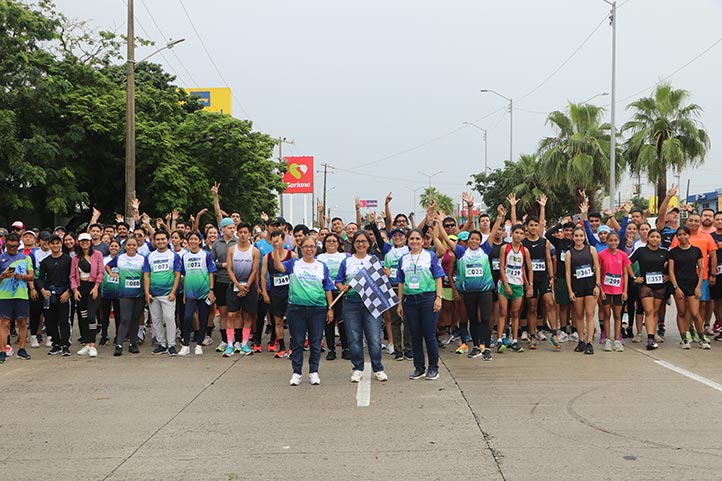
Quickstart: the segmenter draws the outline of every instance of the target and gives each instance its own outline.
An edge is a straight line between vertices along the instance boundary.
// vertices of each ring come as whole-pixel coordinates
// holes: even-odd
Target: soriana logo
[[[303,156],[301,157],[284,157],[288,165],[287,171],[284,175],[283,180],[287,185],[287,189],[283,192],[287,194],[300,193],[314,193],[314,158],[311,156]]]

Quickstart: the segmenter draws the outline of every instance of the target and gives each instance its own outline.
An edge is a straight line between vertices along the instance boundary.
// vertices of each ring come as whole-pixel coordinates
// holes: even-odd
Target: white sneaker
[[[179,353],[177,354],[180,356],[186,356],[190,354],[190,347],[188,346],[182,346],[182,347]]]
[[[638,332],[634,337],[632,342],[635,343],[641,343],[642,341],[642,336],[641,332]]]
[[[395,351],[394,345],[392,343],[388,343],[390,344],[386,345],[386,350],[389,355],[393,355]]]
[[[209,336],[205,336],[205,337],[202,343],[203,346],[208,346],[212,344],[212,338]]]
[[[523,341],[527,341],[529,340],[527,331],[523,331],[520,339]]]
[[[569,341],[569,337],[567,333],[566,332],[562,330],[559,335],[558,338],[559,342],[567,342]]]
[[[626,313],[625,312],[622,316],[622,320],[621,324],[624,329],[628,328],[629,323],[628,314]]]
[[[706,338],[703,338],[701,341],[700,346],[702,349],[707,350],[711,349],[711,348],[710,344]]]
[[[194,355],[202,355],[203,353],[203,351],[201,345],[199,344],[200,345],[196,345],[194,353],[196,354]]]
[[[31,338],[30,347],[33,348],[39,348],[40,346],[39,341],[38,343],[37,337],[33,335]]]
[[[52,347],[52,341],[51,336],[46,336],[46,347]]]
[[[293,374],[289,382],[290,386],[299,386],[302,380],[302,376],[301,374],[293,373]]]
[[[88,356],[91,357],[97,357],[97,349],[94,347],[90,347],[88,351]]]
[[[362,371],[354,370],[352,373],[351,378],[351,382],[356,383],[360,382],[363,378],[363,373]]]
[[[655,341],[658,343],[663,343],[665,342],[664,337],[660,336],[659,334],[655,333]]]
[[[78,355],[88,355],[90,348],[90,347],[86,345],[77,352]]]
[[[537,331],[536,335],[536,339],[541,342],[547,341],[548,340],[546,335],[545,335],[543,331]]]
[[[605,341],[603,350],[606,352],[611,352],[612,350],[612,340],[608,338]],[[618,342],[620,341],[615,341]]]
[[[579,342],[579,336],[578,332],[573,332],[569,337],[570,341],[573,342]]]
[[[619,340],[615,340],[617,341],[614,341],[614,351],[619,352],[624,352],[623,344]]]
[[[383,382],[388,380],[388,377],[384,371],[379,371],[374,373],[374,376],[378,381]]]
[[[224,352],[226,348],[229,345],[225,342],[221,342],[216,348],[216,352]]]
[[[318,385],[321,383],[320,378],[317,372],[314,372],[309,374],[309,383],[312,385]]]

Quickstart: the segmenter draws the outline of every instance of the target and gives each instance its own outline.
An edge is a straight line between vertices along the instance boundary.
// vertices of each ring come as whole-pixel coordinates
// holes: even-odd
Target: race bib
[[[170,264],[167,262],[160,262],[162,263],[157,263],[153,264],[153,272],[160,272],[169,271],[170,269]]]
[[[408,287],[411,289],[419,289],[420,287],[420,279],[418,275],[410,275],[409,278],[408,283]]]
[[[289,279],[290,279],[289,275],[284,275],[282,276],[278,276],[273,278],[273,284],[275,287],[279,287],[289,285]]]
[[[532,270],[536,272],[541,271],[545,271],[546,269],[546,264],[545,260],[541,259],[532,259],[531,264],[532,262]]]
[[[239,292],[239,288],[234,283],[233,286],[233,292]],[[248,283],[245,282],[240,282],[241,285],[244,286]]]
[[[391,279],[395,279],[397,276],[397,269],[395,268],[390,268],[389,278]]]
[[[561,262],[565,262],[567,251],[561,251],[559,258]]]
[[[483,268],[481,267],[471,266],[467,266],[465,270],[465,278],[482,277],[483,275]]]
[[[604,278],[603,283],[604,285],[612,287],[621,287],[621,276],[613,274],[607,273]]]
[[[518,278],[522,277],[522,272],[521,268],[519,268],[507,267],[505,271],[507,277]]]
[[[108,284],[119,284],[119,277],[116,277],[108,276]]]
[[[202,265],[201,261],[197,261],[193,260],[195,261],[189,261],[187,264],[186,269],[189,270],[194,270],[201,269]]]
[[[492,259],[492,269],[496,271],[499,271],[500,269],[500,259]]]
[[[592,277],[594,273],[591,265],[584,265],[576,268],[575,272],[576,276],[576,279],[580,279]]]
[[[648,272],[645,276],[645,280],[646,284],[650,285],[651,284],[663,284],[664,280],[663,281],[663,276],[661,272]]]
[[[141,280],[139,279],[126,279],[125,282],[125,288],[128,289],[136,289],[141,287]]]

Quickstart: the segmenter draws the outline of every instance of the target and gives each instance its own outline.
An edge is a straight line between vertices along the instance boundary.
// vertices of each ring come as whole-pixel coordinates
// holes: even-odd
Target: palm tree
[[[508,162],[505,168],[510,169],[509,174],[516,178],[525,179],[522,183],[517,184],[512,191],[515,195],[518,201],[517,208],[519,214],[525,213],[529,215],[538,215],[538,205],[536,201],[542,193],[547,194],[552,202],[556,201],[556,197],[542,170],[542,166],[536,154],[522,154],[517,162]]]
[[[427,210],[433,199],[436,199],[437,210],[442,211],[448,215],[454,215],[454,202],[452,198],[440,192],[434,187],[425,188],[420,197],[420,205]]]
[[[687,103],[690,96],[688,91],[680,89],[673,89],[670,83],[662,83],[657,86],[652,97],[645,97],[631,103],[627,108],[635,110],[631,120],[622,126],[622,132],[630,132],[631,136],[626,143],[625,156],[634,175],[644,171],[649,181],[656,184],[657,199],[663,199],[667,191],[667,171],[671,168],[680,170],[686,167],[692,167],[702,164],[710,144],[706,131],[699,127],[698,119],[702,109],[697,104]]]
[[[552,112],[546,120],[558,134],[553,137],[547,137],[540,142],[539,151],[545,176],[550,183],[561,183],[567,186],[570,194],[577,198],[577,204],[581,202],[579,190],[588,191],[590,208],[594,208],[596,192],[601,186],[604,191],[609,189],[610,124],[601,122],[604,109],[595,105],[569,103],[568,114],[558,111]],[[619,182],[624,161],[618,154],[615,184]]]

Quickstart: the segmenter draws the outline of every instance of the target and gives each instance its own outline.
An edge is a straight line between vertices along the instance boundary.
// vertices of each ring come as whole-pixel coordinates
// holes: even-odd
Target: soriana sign
[[[288,165],[287,171],[284,175],[283,180],[287,185],[286,190],[283,192],[287,194],[300,193],[314,193],[314,158],[311,156],[302,156],[300,157],[284,157]]]

